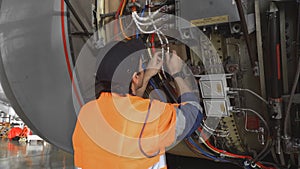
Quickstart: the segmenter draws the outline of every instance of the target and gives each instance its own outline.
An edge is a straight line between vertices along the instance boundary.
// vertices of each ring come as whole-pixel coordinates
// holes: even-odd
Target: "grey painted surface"
[[[6,103],[10,103],[9,102],[3,90],[1,83],[0,84],[0,102]]]
[[[235,1],[229,0],[201,0],[187,1],[183,0],[179,2],[179,4],[180,16],[185,19],[190,21],[193,20],[212,17],[226,15],[230,16],[229,17],[229,22],[232,22],[239,21],[239,17]]]
[[[61,0],[50,0],[46,1],[36,0],[29,0],[25,1],[17,0],[3,0],[1,4],[0,17],[0,48],[1,52],[0,63],[0,76],[3,88],[17,113],[28,126],[41,136],[48,141],[65,150],[72,151],[71,137],[76,120],[72,99],[72,89],[63,47],[61,28]]]

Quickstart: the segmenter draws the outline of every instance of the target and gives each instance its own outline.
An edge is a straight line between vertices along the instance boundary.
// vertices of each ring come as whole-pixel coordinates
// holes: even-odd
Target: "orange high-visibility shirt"
[[[73,135],[74,160],[76,166],[85,169],[148,169],[153,166],[160,168],[166,169],[166,165],[159,165],[162,159],[164,160],[165,147],[170,146],[175,140],[176,111],[174,105],[160,102],[155,100],[150,105],[150,100],[130,95],[122,96],[112,93],[102,93],[98,99],[90,102],[83,106],[79,113],[77,123]],[[149,116],[141,138],[140,146],[142,147],[143,151],[150,155],[160,151],[158,155],[152,158],[148,158],[143,155],[139,146],[139,137],[144,124],[149,108]]]

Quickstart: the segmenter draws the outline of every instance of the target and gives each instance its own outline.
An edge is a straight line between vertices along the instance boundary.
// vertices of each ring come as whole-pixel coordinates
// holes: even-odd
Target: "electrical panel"
[[[179,1],[178,1],[176,6],[178,7],[178,13],[177,15],[189,21],[196,26],[200,26],[213,25],[223,23],[233,22],[240,21],[239,15],[238,12],[235,1],[233,0],[211,0],[205,1],[193,0],[191,1],[181,0]]]
[[[201,75],[200,77],[199,84],[203,101],[205,111],[207,116],[212,117],[220,117],[229,116],[229,112],[230,104],[229,100],[227,96],[227,86],[226,75],[224,74],[212,74],[210,75]]]
[[[227,116],[229,115],[228,110],[228,104],[226,99],[204,99],[203,101],[205,110],[208,117],[222,117]]]

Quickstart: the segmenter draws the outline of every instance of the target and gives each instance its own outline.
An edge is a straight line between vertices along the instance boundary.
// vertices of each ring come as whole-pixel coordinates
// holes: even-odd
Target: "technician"
[[[194,95],[182,76],[181,72],[183,63],[174,50],[171,54],[167,54],[164,61],[168,70],[167,73],[173,77],[180,95],[178,99],[179,104],[166,103],[153,99],[145,99],[139,96],[143,94],[150,79],[160,71],[163,64],[160,53],[156,53],[145,66],[141,56],[146,56],[145,47],[142,41],[138,40],[132,40],[125,42],[121,41],[116,44],[109,50],[101,61],[96,76],[96,99],[87,103],[81,108],[73,135],[74,161],[76,167],[87,169],[167,169],[165,154],[166,148],[176,144],[189,135],[198,127],[202,118],[202,114],[198,98]]]

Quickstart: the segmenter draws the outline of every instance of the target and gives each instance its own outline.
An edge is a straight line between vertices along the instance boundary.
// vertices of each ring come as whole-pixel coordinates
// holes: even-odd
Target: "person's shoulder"
[[[95,107],[97,104],[97,99],[93,99],[95,100],[92,100],[86,103],[82,106],[80,111],[82,111],[88,109],[92,107]]]

